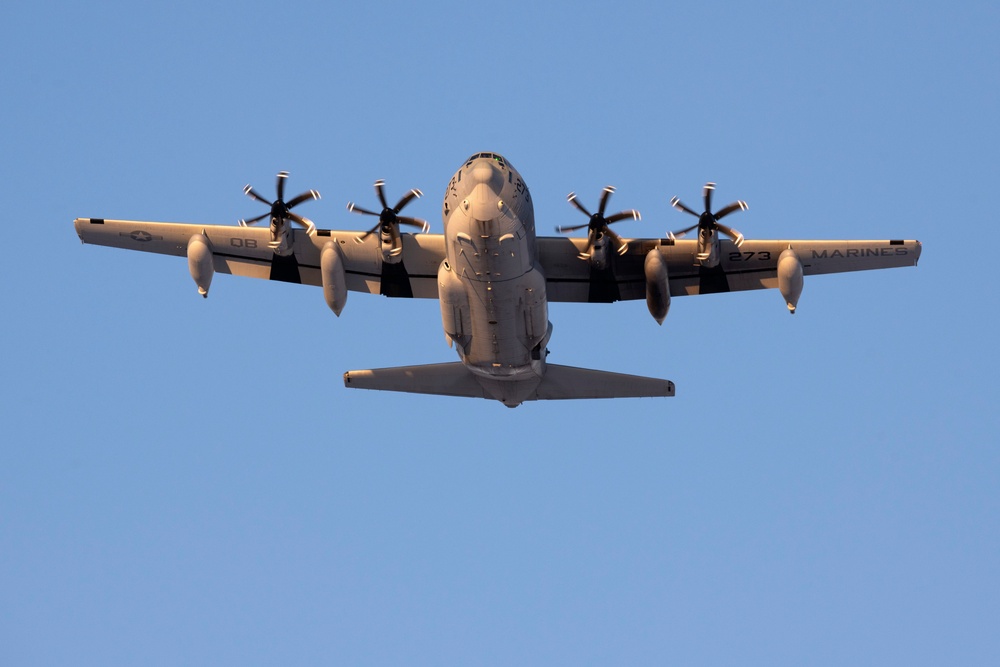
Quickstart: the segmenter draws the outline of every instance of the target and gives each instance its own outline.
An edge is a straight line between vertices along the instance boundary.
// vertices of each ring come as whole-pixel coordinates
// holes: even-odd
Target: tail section
[[[344,372],[345,387],[390,391],[464,397],[491,398],[473,374],[460,362],[351,371]]]
[[[667,380],[566,366],[548,364],[542,379],[522,379],[482,378],[472,373],[460,362],[352,371],[344,373],[345,387],[354,388],[476,398],[495,398],[512,408],[524,401],[539,400],[592,399],[634,397],[670,397],[675,395],[674,383]]]

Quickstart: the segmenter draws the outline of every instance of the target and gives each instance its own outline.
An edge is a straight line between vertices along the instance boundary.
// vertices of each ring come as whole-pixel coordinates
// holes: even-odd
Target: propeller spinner
[[[694,225],[669,234],[670,239],[682,237],[694,229],[699,229],[699,246],[698,259],[708,259],[711,251],[709,244],[714,232],[719,231],[732,239],[737,247],[742,245],[744,238],[739,231],[718,222],[724,217],[738,210],[747,210],[748,206],[745,201],[739,200],[728,205],[716,213],[711,212],[711,202],[716,183],[709,182],[704,185],[703,194],[705,206],[704,212],[699,214],[683,204],[676,195],[670,202],[674,208],[699,218],[698,222]]]
[[[272,245],[278,243],[285,221],[290,221],[304,228],[310,236],[316,235],[315,225],[309,220],[291,211],[291,209],[307,201],[320,199],[320,194],[315,190],[310,190],[299,195],[287,202],[283,201],[285,182],[289,175],[287,171],[280,171],[277,175],[276,189],[278,198],[272,203],[257,192],[248,183],[244,188],[244,193],[251,198],[270,207],[270,211],[249,220],[238,220],[241,226],[253,225],[269,217],[271,218],[272,230]]]
[[[614,186],[606,186],[603,190],[599,203],[599,207],[597,213],[591,213],[576,199],[576,194],[571,191],[566,200],[591,219],[585,224],[570,226],[557,226],[556,231],[560,233],[568,233],[588,227],[588,248],[577,256],[583,259],[589,259],[593,254],[596,243],[604,236],[610,238],[618,254],[624,254],[627,249],[627,244],[620,236],[610,229],[609,225],[626,219],[642,220],[639,212],[633,209],[627,210],[605,217],[605,211],[610,197],[615,191]]]
[[[423,193],[418,189],[412,189],[401,197],[395,206],[389,207],[384,191],[385,180],[379,179],[374,184],[375,191],[382,206],[381,212],[372,211],[358,206],[350,201],[347,206],[348,210],[360,214],[379,217],[379,222],[370,229],[355,238],[356,242],[361,243],[371,234],[379,230],[384,240],[388,240],[391,245],[390,256],[395,256],[402,252],[402,247],[399,226],[404,225],[418,228],[423,232],[429,231],[429,225],[426,221],[411,217],[398,215],[413,199],[421,197]]]

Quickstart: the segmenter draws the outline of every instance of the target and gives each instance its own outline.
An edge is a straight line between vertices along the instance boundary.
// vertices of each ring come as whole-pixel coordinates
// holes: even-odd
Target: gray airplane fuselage
[[[529,190],[517,171],[500,154],[476,153],[459,169],[448,184],[442,210],[447,259],[440,266],[438,277],[443,324],[448,341],[455,344],[461,360],[493,396],[509,405],[519,403],[538,386],[545,372],[546,346],[551,330],[548,320],[545,280],[538,268],[533,208]]]

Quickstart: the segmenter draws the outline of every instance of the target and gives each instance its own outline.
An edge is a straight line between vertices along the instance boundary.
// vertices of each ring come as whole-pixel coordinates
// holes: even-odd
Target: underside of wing
[[[596,268],[594,262],[578,258],[586,243],[585,239],[547,237],[538,239],[539,260],[546,278],[548,299],[555,302],[609,302],[647,298],[648,281],[646,266],[647,255],[655,250],[661,256],[669,282],[669,296],[679,296],[774,288],[779,286],[779,259],[790,249],[801,264],[802,276],[912,266],[920,259],[921,243],[915,240],[747,240],[738,247],[727,238],[719,242],[717,263],[712,267],[697,258],[698,248],[696,240],[652,239],[627,239],[627,249],[622,255],[608,254],[606,266]]]
[[[437,298],[437,269],[444,257],[443,236],[435,234],[402,234],[402,254],[393,262],[384,262],[377,235],[370,235],[358,241],[363,232],[318,230],[313,237],[301,230],[289,230],[287,247],[278,252],[271,248],[271,234],[267,228],[84,218],[75,220],[76,231],[84,243],[188,258],[194,273],[191,249],[193,237],[202,241],[207,252],[200,250],[215,272],[308,285],[324,286],[323,252],[332,243],[340,259],[346,290],[400,297]]]

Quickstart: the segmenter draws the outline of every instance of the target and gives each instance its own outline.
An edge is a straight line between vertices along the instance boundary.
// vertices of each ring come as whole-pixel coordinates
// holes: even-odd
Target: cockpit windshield
[[[478,159],[490,159],[496,161],[501,168],[506,168],[506,160],[500,155],[495,153],[483,152],[481,153],[477,153],[470,156],[466,163],[466,167],[470,166],[472,162]]]

